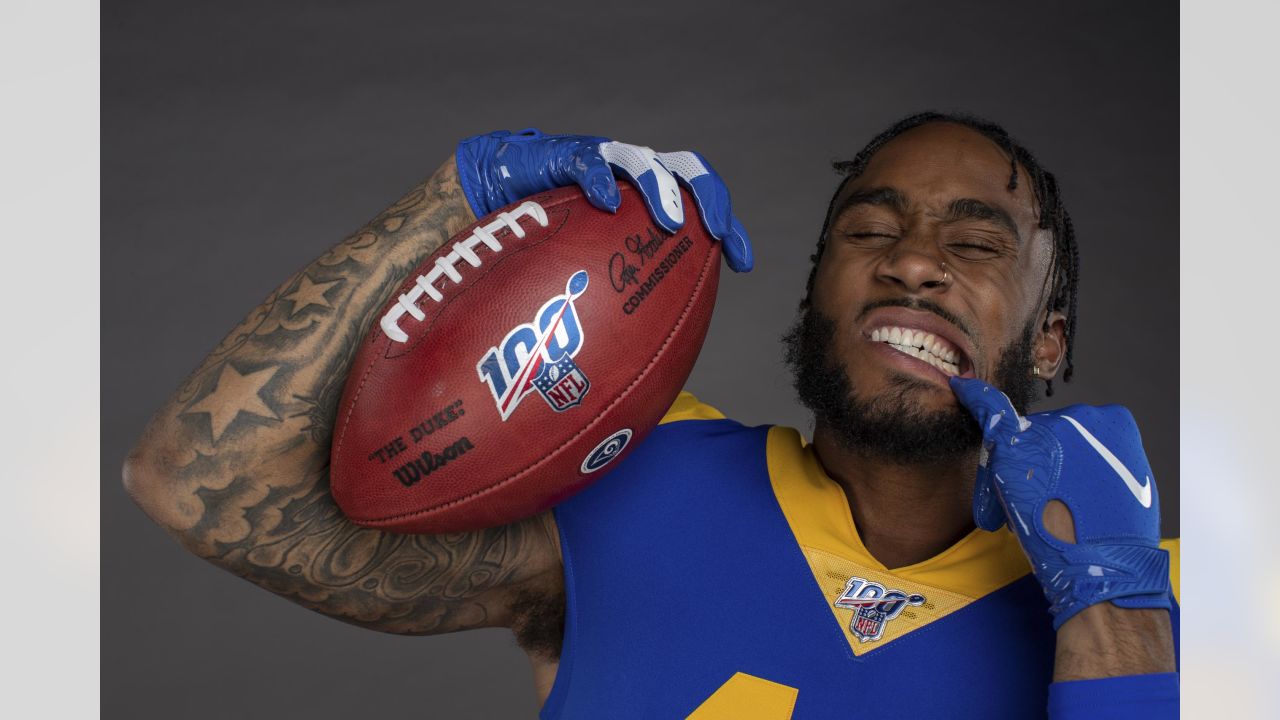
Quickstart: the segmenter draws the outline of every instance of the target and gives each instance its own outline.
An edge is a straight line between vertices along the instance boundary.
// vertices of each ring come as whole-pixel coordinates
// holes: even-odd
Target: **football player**
[[[998,125],[968,117],[925,113],[898,121],[838,168],[845,175],[830,203],[798,321],[784,340],[798,395],[815,416],[812,443],[788,427],[744,427],[684,393],[649,438],[605,477],[549,514],[470,534],[407,537],[354,526],[341,515],[328,494],[327,464],[334,416],[349,363],[372,316],[411,268],[476,218],[537,191],[575,183],[603,211],[618,208],[617,179],[637,185],[655,222],[674,233],[689,222],[704,222],[733,270],[751,270],[751,245],[719,177],[698,153],[664,153],[599,137],[498,132],[468,138],[429,179],[282,285],[233,329],[152,420],[124,466],[125,487],[144,511],[192,552],[279,595],[341,620],[390,633],[433,634],[482,627],[510,627],[532,663],[545,718],[834,718],[890,715],[967,718],[1178,716],[1176,544],[1160,544],[1158,495],[1133,417],[1120,406],[1080,406],[1027,415],[1031,403],[1072,372],[1078,256],[1073,228],[1053,175]],[[682,208],[676,185],[688,186],[699,207]]]

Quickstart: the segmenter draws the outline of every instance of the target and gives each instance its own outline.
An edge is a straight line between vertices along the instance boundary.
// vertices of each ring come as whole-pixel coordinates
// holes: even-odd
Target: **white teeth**
[[[872,330],[869,338],[875,342],[886,342],[899,351],[927,362],[946,374],[951,375],[959,375],[959,354],[947,341],[938,336],[924,331],[897,327],[883,327]]]
[[[946,362],[935,356],[923,352],[922,354],[917,356],[924,360],[947,375],[957,375],[959,371],[957,365]]]
[[[953,363],[956,361],[955,352],[945,344],[945,342],[940,339],[934,336],[932,345],[930,348],[931,352],[942,360],[948,363]]]

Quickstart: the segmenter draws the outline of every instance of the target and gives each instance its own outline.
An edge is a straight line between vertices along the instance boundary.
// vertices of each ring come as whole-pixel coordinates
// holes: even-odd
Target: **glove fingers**
[[[959,401],[974,417],[981,426],[984,440],[990,442],[1009,437],[1025,428],[1029,423],[1017,413],[1006,395],[994,387],[980,380],[953,376],[949,382]]]
[[[694,198],[704,225],[712,236],[721,241],[727,264],[736,272],[748,272],[753,266],[753,255],[746,230],[732,213],[730,197],[726,185],[711,165],[701,154],[689,151],[656,154],[657,158],[690,193]]]
[[[656,158],[693,196],[698,206],[701,218],[709,233],[717,239],[724,240],[732,230],[730,198],[726,187],[718,175],[699,154],[688,151],[656,154]]]
[[[620,195],[612,171],[600,152],[598,143],[590,143],[581,147],[575,154],[572,162],[567,169],[567,174],[570,179],[581,187],[588,200],[594,207],[612,213],[617,211],[621,201]]]
[[[656,153],[649,148],[610,141],[599,145],[600,153],[607,162],[632,183],[640,192],[654,221],[667,232],[674,233],[683,226],[684,216],[678,185],[674,177],[656,158]]]
[[[732,228],[728,237],[721,240],[727,264],[735,272],[748,272],[752,270],[754,263],[752,247],[745,229],[735,216],[732,220]]]

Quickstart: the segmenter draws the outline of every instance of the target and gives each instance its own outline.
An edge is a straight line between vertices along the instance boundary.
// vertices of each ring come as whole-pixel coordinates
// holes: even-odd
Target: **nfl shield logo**
[[[556,361],[543,363],[539,373],[533,379],[534,386],[553,409],[560,412],[580,404],[591,385],[584,374],[577,366],[572,357],[566,354]]]
[[[855,610],[849,629],[861,642],[872,642],[882,638],[887,623],[900,615],[907,605],[916,606],[925,604],[925,598],[918,594],[908,594],[900,590],[887,590],[885,586],[859,577],[851,577],[847,582],[844,591],[836,600],[834,605],[839,608]]]
[[[579,405],[590,386],[586,377],[573,360],[584,345],[585,333],[573,303],[585,292],[590,282],[586,269],[571,274],[563,294],[554,296],[542,305],[531,322],[523,323],[513,328],[478,361],[476,368],[480,380],[488,385],[501,418],[505,423],[523,398],[536,390],[555,411],[559,412]]]

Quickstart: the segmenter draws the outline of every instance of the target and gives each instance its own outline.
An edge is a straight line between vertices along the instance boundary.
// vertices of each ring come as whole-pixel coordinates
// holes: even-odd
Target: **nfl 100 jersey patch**
[[[854,656],[870,652],[952,613],[971,603],[975,598],[934,585],[918,582],[817,548],[805,547],[804,553],[827,599],[828,605],[840,625]]]
[[[847,581],[844,590],[834,603],[835,607],[855,611],[848,630],[863,643],[876,641],[882,638],[887,624],[895,619],[909,606],[920,606],[926,603],[925,597],[920,594],[886,589],[885,585],[854,576]]]
[[[580,404],[590,388],[590,382],[574,360],[584,345],[585,333],[573,302],[589,287],[588,271],[579,270],[568,279],[564,294],[549,299],[535,314],[533,322],[522,324],[510,330],[498,345],[489,349],[476,365],[480,380],[488,385],[503,421],[508,419],[525,396],[537,391],[554,411],[562,412]]]
[[[787,522],[823,595],[824,601],[854,656],[863,656],[936,622],[1026,575],[1031,569],[1011,532],[993,533],[975,530],[947,551],[925,561],[894,570],[887,569],[867,551],[857,533],[844,490],[826,475],[810,445],[794,429],[775,427],[769,430],[767,451],[770,482]]]

